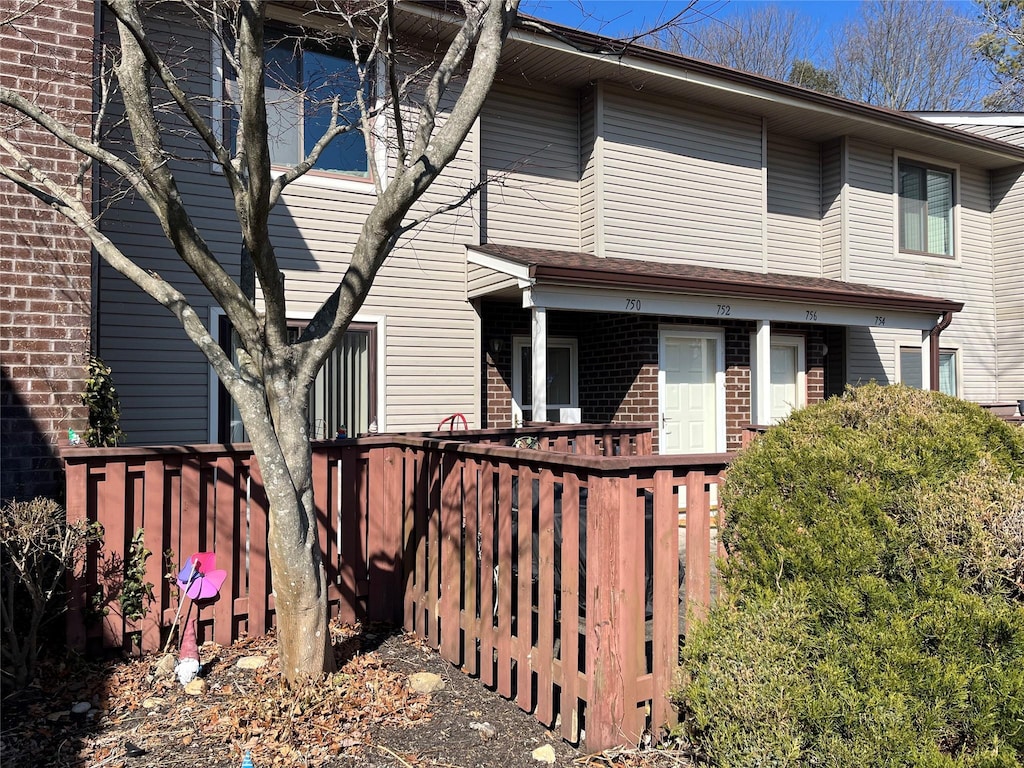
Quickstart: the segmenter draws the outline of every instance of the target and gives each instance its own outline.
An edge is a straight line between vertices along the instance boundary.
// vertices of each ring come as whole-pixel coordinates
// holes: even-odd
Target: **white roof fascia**
[[[535,281],[529,274],[529,266],[492,255],[477,251],[471,246],[467,246],[467,261],[472,264],[488,268],[492,270],[506,274],[518,280],[520,288],[526,288],[534,285]]]
[[[946,112],[907,112],[909,114],[932,123],[944,125],[972,124],[978,125],[1024,127],[1024,113],[1017,112],[1009,113]]]

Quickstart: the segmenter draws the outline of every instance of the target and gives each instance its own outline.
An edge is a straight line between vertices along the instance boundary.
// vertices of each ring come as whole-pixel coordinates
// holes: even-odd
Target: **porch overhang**
[[[820,325],[910,329],[928,332],[948,322],[953,314],[963,309],[962,302],[830,279],[704,267],[696,265],[598,257],[584,253],[490,244],[467,247],[467,264],[491,274],[491,279],[477,280],[469,289],[470,298],[491,297],[521,299],[523,307],[565,310],[798,323]]]

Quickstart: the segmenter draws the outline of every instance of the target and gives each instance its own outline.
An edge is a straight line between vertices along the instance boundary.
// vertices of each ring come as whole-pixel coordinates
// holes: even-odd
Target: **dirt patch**
[[[208,643],[199,649],[204,671],[190,692],[158,666],[160,655],[95,665],[48,664],[43,667],[35,685],[3,702],[0,760],[5,767],[51,766],[56,768],[172,768],[179,766],[238,768],[248,750],[255,768],[274,766],[313,768],[410,768],[537,768],[534,751],[545,746],[557,765],[679,766],[689,764],[679,752],[626,750],[586,756],[541,725],[534,718],[445,661],[413,636],[380,627],[333,627],[338,672],[328,679],[294,692],[282,690],[273,637],[242,641],[227,648]],[[409,675],[425,672],[437,676],[444,687],[428,694],[411,691]],[[253,661],[253,670],[239,667],[242,658]]]

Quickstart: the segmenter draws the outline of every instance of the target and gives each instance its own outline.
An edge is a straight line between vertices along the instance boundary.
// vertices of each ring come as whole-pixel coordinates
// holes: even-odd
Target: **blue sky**
[[[648,28],[686,8],[688,2],[676,0],[523,0],[521,8],[524,12],[560,23],[610,35],[618,35],[632,31],[637,28]],[[836,24],[855,14],[860,0],[786,0],[773,3],[785,9],[791,9],[820,21],[824,27]],[[697,9],[701,12],[719,17],[743,13],[754,7],[767,4],[769,0],[700,0]]]
[[[559,23],[611,36],[621,36],[637,29],[647,29],[685,9],[688,3],[682,0],[522,0],[521,11]],[[818,27],[818,43],[823,47],[827,44],[833,31],[841,27],[843,22],[857,15],[861,0],[783,0],[773,3],[785,10],[792,10],[814,22]],[[758,5],[765,5],[772,0],[700,0],[697,7],[701,12],[720,18],[748,12]],[[973,15],[973,3],[968,0],[953,0],[967,13]],[[906,2],[916,2],[925,5],[926,0],[902,0]]]

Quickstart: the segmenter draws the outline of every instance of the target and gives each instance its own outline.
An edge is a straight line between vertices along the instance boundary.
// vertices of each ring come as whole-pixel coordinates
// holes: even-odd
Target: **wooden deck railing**
[[[677,663],[681,621],[706,609],[711,597],[711,511],[729,454],[676,458],[642,454],[651,443],[633,429],[608,431],[576,425],[576,429],[525,430],[547,449],[515,448],[513,435],[392,435],[317,444],[314,449],[315,495],[332,611],[344,620],[387,620],[418,633],[444,656],[501,693],[575,743],[585,727],[587,749],[597,750],[638,740],[645,729],[656,730],[674,719],[668,693]],[[267,506],[258,467],[248,450],[223,446],[72,450],[66,452],[69,517],[99,520],[106,529],[105,546],[90,557],[74,586],[69,638],[73,645],[137,646],[146,651],[158,649],[177,608],[178,593],[164,578],[164,552],[171,550],[174,568],[195,551],[214,551],[228,576],[219,599],[198,611],[201,635],[227,644],[243,633],[261,634],[272,626],[274,609],[266,551]],[[117,601],[132,536],[138,528],[152,556],[146,561],[146,580],[155,586],[155,599],[142,619],[126,621]],[[90,623],[85,610],[100,593],[109,614]]]

